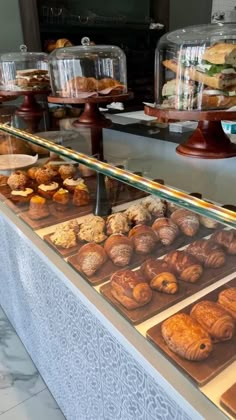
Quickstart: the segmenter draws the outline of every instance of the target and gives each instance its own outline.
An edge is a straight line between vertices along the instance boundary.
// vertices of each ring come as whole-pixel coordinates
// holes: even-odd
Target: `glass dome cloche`
[[[170,32],[166,34],[162,37],[157,45],[155,60],[155,101],[158,108],[181,110],[185,111],[190,110],[211,110],[228,109],[236,105],[236,25],[219,23],[206,25],[192,26]]]
[[[20,45],[20,52],[8,53],[2,54],[0,58],[1,83],[0,90],[3,91],[23,92],[32,91],[46,91],[50,90],[50,81],[48,71],[48,56],[46,53],[38,52],[27,52],[27,47],[24,45]]]
[[[89,38],[85,37],[81,40],[83,45],[57,49],[52,52],[49,57],[49,68],[52,91],[52,96],[67,98],[87,98],[93,96],[123,94],[127,92],[127,81],[126,58],[125,54],[119,47],[111,45],[95,45],[90,42]]]

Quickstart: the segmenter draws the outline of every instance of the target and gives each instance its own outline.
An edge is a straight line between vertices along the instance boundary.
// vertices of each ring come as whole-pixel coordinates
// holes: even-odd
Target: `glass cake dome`
[[[23,44],[20,48],[21,52],[11,53],[1,54],[0,61],[1,84],[0,89],[2,91],[44,91],[50,90],[50,82],[48,72],[48,55],[44,53],[32,52],[27,52],[27,47]]]
[[[89,38],[86,37],[82,39],[82,45],[65,48],[56,49],[49,55],[49,69],[51,81],[52,93],[53,96],[69,98],[80,98],[101,95],[113,95],[127,92],[126,57],[124,53],[119,47],[111,45],[95,45],[90,42]]]
[[[165,34],[160,40],[156,48],[155,65],[155,99],[157,107],[180,110],[203,110],[228,109],[236,105],[236,24],[217,24],[192,26],[181,29]]]

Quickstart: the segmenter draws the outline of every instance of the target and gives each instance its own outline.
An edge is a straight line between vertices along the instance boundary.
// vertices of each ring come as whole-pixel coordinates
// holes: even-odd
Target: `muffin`
[[[52,180],[53,176],[51,170],[49,168],[45,168],[46,167],[42,168],[38,168],[38,169],[35,173],[35,179],[38,185],[43,184],[48,184],[53,181]]]
[[[34,195],[30,200],[28,215],[32,220],[39,220],[48,217],[50,213],[49,210],[46,199],[45,198],[38,195]]]
[[[76,172],[76,168],[72,165],[68,164],[69,165],[62,165],[60,166],[58,171],[62,179],[65,180],[68,178],[73,178]]]
[[[27,174],[30,179],[35,180],[35,177],[36,171],[40,168],[36,167],[32,167],[28,169]]]
[[[27,174],[21,171],[14,171],[9,177],[7,183],[11,190],[16,190],[25,189],[26,186],[29,181]]]
[[[63,183],[63,187],[70,191],[70,192],[74,192],[75,189],[79,184],[84,182],[82,178],[79,178],[75,179],[71,177],[70,178],[66,178]]]
[[[34,193],[33,189],[29,188],[24,188],[26,189],[18,190],[12,190],[11,193],[10,197],[12,201],[19,203],[24,203],[29,202],[31,198],[34,194]]]
[[[70,199],[70,195],[68,190],[61,188],[59,190],[54,193],[52,199],[55,205],[56,210],[59,211],[65,211],[67,208],[69,204]]]
[[[84,182],[80,182],[79,185],[76,186],[74,190],[73,199],[73,205],[76,206],[83,206],[88,205],[90,200],[89,191],[86,184]]]
[[[55,193],[58,189],[59,186],[58,183],[54,182],[52,182],[48,184],[40,184],[38,187],[38,193],[42,196],[47,199],[51,199]]]

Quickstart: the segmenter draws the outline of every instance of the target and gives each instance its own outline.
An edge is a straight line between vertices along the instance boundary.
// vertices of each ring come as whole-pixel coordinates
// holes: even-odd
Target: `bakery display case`
[[[46,148],[51,154],[25,170],[16,170],[0,176],[0,229],[2,240],[0,251],[8,256],[1,271],[9,288],[18,278],[11,300],[3,293],[1,304],[17,327],[23,341],[67,417],[72,419],[77,409],[77,418],[86,418],[99,400],[95,418],[111,418],[110,410],[118,410],[112,418],[153,418],[158,410],[163,418],[177,418],[179,412],[183,418],[222,418],[235,416],[232,396],[230,401],[231,413],[220,402],[222,395],[234,385],[236,337],[235,333],[236,253],[236,224],[235,207],[215,198],[213,192],[202,197],[193,184],[189,190],[174,187],[165,179],[144,174],[144,163],[131,169],[123,162],[108,163],[97,159],[89,153],[67,147],[6,125],[0,124],[1,131],[20,138],[23,142]],[[94,381],[103,381],[105,396],[103,401],[100,386],[96,387],[96,397],[82,377],[91,377]],[[71,396],[78,396],[78,386],[84,386],[84,393],[71,409]],[[121,400],[117,400],[113,392],[115,383],[123,388]],[[10,259],[15,262],[19,275],[12,266],[7,277],[7,263]],[[108,211],[105,216],[100,213],[101,207],[96,205],[101,200]],[[140,387],[145,389],[142,403],[136,392]],[[127,392],[132,400],[132,407],[124,402]],[[166,409],[159,401],[159,395],[164,399]],[[22,313],[12,309],[20,304]],[[64,379],[63,392],[60,387],[62,374]],[[138,151],[138,142],[131,151]],[[14,245],[7,239],[15,237]],[[25,311],[31,316],[25,317],[21,314]],[[103,369],[97,369],[98,359]],[[119,361],[116,367],[114,353]],[[45,345],[49,352],[45,358]]]
[[[52,52],[49,57],[49,66],[52,88],[52,95],[56,97],[73,98],[88,98],[92,96],[100,96],[120,94],[128,92],[127,91],[126,58],[124,52],[118,47],[110,45],[95,45],[90,42],[89,38],[85,37],[82,40],[82,45],[73,47],[61,48]]]

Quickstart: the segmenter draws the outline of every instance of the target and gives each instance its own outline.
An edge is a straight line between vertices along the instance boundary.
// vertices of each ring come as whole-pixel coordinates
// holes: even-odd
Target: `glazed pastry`
[[[105,228],[105,221],[102,217],[98,216],[91,215],[84,218],[84,220],[79,225],[80,231],[79,229],[78,238],[80,241],[93,242],[99,243],[104,241],[107,237],[104,232]]]
[[[127,270],[123,270],[114,273],[111,278],[111,292],[115,299],[116,299],[124,306],[129,310],[137,308],[145,305],[151,301],[152,296],[152,292],[149,285],[145,281],[140,274],[135,271]]]
[[[212,342],[210,336],[195,319],[184,313],[180,313],[170,317],[162,323],[161,328],[162,337],[166,343],[170,350],[187,360],[196,361],[200,361],[206,359],[210,354],[212,350]]]
[[[236,287],[231,287],[220,292],[218,296],[218,302],[227,312],[231,314],[235,321],[236,319]]]
[[[165,201],[153,195],[151,195],[149,196],[144,198],[141,202],[142,205],[149,211],[152,216],[157,218],[165,216],[167,211],[167,205]]]
[[[105,251],[103,247],[102,246],[95,243],[90,243],[82,246],[78,252],[77,256],[77,260],[80,267],[83,273],[89,277],[95,274],[102,266],[106,261],[107,260],[107,256]]]
[[[66,178],[63,182],[64,189],[65,187],[68,191],[73,192],[74,192],[75,188],[81,183],[84,182],[82,178],[75,178],[77,179],[71,178]]]
[[[217,303],[211,301],[203,300],[194,305],[191,311],[190,315],[198,321],[205,330],[209,333],[212,338],[214,342],[230,340],[233,337],[235,325],[234,321],[231,315],[221,306]]]
[[[89,204],[90,198],[89,192],[87,186],[84,182],[80,182],[75,188],[74,190],[73,199],[73,205],[76,206],[84,206]]]
[[[212,219],[205,216],[199,215],[199,218],[200,224],[204,226],[209,229],[216,229],[219,225],[220,224],[216,221]]]
[[[178,227],[171,219],[163,217],[160,218],[155,220],[152,226],[152,228],[163,245],[168,246],[172,244],[175,240],[179,233],[179,231]]]
[[[65,164],[60,166],[58,171],[62,179],[65,180],[68,178],[73,178],[76,172],[76,168],[74,167],[75,166],[70,164],[66,165]]]
[[[141,224],[148,224],[151,220],[151,215],[149,211],[143,206],[140,204],[132,204],[125,212],[125,213],[127,216],[130,223],[134,225]]]
[[[7,185],[12,189],[10,190],[16,190],[25,189],[29,180],[28,176],[24,172],[20,171],[14,171],[9,177],[7,181]]]
[[[199,220],[197,215],[190,211],[182,208],[180,208],[172,213],[171,216],[171,220],[178,225],[178,226],[183,233],[187,236],[192,237],[198,232],[199,226]]]
[[[54,193],[52,199],[55,204],[55,207],[57,211],[65,211],[67,208],[69,204],[70,199],[70,195],[68,190],[61,188],[59,190]]]
[[[191,283],[195,283],[201,276],[203,272],[202,266],[195,257],[192,256],[183,251],[173,251],[165,255],[164,260],[167,264],[170,270],[174,273],[183,281]]]
[[[51,240],[53,244],[55,244],[57,247],[65,249],[68,249],[77,245],[76,236],[76,235],[73,229],[63,229],[63,227],[60,227],[56,229],[56,230],[50,237]]]
[[[174,274],[170,272],[167,264],[163,260],[149,259],[141,265],[141,270],[145,278],[149,283],[151,288],[167,294],[175,294],[178,290],[178,285],[177,280]]]
[[[51,182],[52,182],[52,174],[49,168],[38,168],[36,172],[35,173],[35,179],[38,185],[43,184],[47,184]]]
[[[28,215],[32,220],[39,220],[45,218],[50,214],[46,199],[45,198],[38,195],[34,195],[30,200]]]
[[[130,230],[129,234],[129,238],[133,240],[134,248],[136,253],[144,255],[153,252],[156,245],[158,241],[157,237],[151,227],[143,225],[136,225]]]
[[[106,241],[104,245],[104,248],[107,254],[114,264],[121,267],[125,267],[125,266],[129,265],[132,256],[133,250],[133,244],[131,240],[127,237],[122,234],[112,234]]]
[[[130,229],[130,227],[128,221],[127,215],[124,213],[120,212],[111,215],[107,217],[106,226],[107,234],[110,235],[116,233],[123,233],[121,234],[128,233]]]
[[[35,180],[36,171],[40,168],[37,167],[32,167],[28,169],[27,173],[28,177],[32,179],[33,180]]]
[[[29,188],[24,188],[26,189],[18,190],[12,190],[11,193],[11,200],[18,203],[24,203],[29,202],[34,193],[33,189]]]
[[[228,254],[236,255],[236,238],[235,231],[231,230],[222,230],[217,232],[216,232],[212,235],[210,239],[220,245],[225,249]]]
[[[42,196],[47,199],[51,199],[55,193],[58,189],[59,186],[58,183],[54,182],[52,182],[48,184],[40,184],[38,187],[38,193]]]
[[[224,252],[220,246],[212,241],[210,241],[205,239],[201,239],[196,241],[195,241],[188,246],[185,250],[187,253],[193,256],[206,267],[209,268],[218,268],[224,265],[226,261],[225,253]]]

